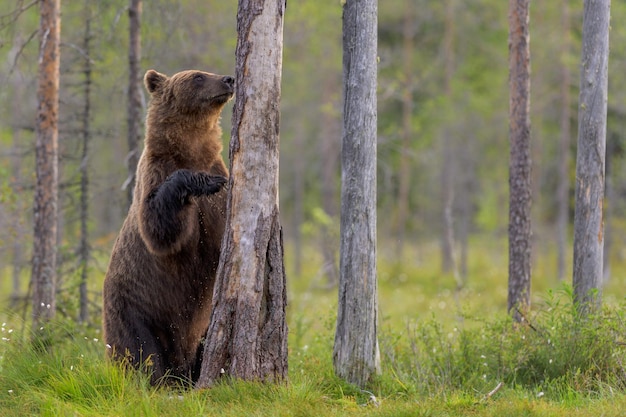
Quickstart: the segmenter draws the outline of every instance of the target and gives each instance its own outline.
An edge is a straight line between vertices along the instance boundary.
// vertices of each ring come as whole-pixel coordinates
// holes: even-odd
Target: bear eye
[[[203,82],[205,80],[205,76],[202,74],[195,74],[193,78],[194,81],[197,82]]]

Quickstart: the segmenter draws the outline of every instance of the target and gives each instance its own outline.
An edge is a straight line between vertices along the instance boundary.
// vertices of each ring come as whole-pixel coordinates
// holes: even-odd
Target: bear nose
[[[234,77],[230,76],[224,76],[222,79],[223,82],[231,87],[235,86],[234,85],[235,80]]]

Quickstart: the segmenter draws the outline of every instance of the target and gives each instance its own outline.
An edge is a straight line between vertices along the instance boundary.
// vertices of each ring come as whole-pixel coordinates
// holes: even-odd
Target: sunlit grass
[[[554,277],[553,254],[547,250],[539,255],[547,257],[535,260],[531,327],[514,328],[506,314],[507,265],[502,241],[475,242],[471,253],[466,286],[458,291],[454,276],[440,274],[437,243],[407,248],[403,260],[394,259],[382,249],[379,253],[379,338],[384,372],[364,391],[335,378],[331,362],[337,299],[336,288],[329,288],[320,268],[321,254],[315,247],[307,248],[300,275],[294,274],[291,248],[287,246],[289,349],[289,383],[268,386],[251,382],[227,381],[207,391],[153,389],[145,376],[110,364],[105,358],[99,327],[78,326],[66,317],[51,325],[49,349],[37,349],[29,342],[31,329],[24,325],[19,312],[4,313],[0,349],[0,416],[42,415],[47,416],[244,416],[452,416],[561,415],[576,416],[621,415],[626,408],[624,354],[626,318],[621,314],[626,266],[618,263],[604,292],[606,311],[594,321],[582,323],[571,303],[571,290]],[[4,290],[7,279],[0,284]]]

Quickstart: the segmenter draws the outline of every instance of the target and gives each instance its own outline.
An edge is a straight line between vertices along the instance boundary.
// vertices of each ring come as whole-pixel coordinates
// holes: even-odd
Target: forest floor
[[[626,320],[623,299],[626,286],[626,264],[612,264],[612,276],[603,293],[605,308],[598,316],[583,319],[576,314],[569,287],[558,282],[549,271],[554,270],[550,253],[536,257],[533,273],[533,307],[526,326],[513,326],[506,313],[507,269],[501,242],[494,242],[471,253],[467,283],[459,290],[454,276],[440,274],[436,244],[408,249],[403,262],[391,262],[384,249],[379,251],[379,338],[383,373],[364,391],[333,376],[332,355],[337,295],[318,268],[321,263],[317,251],[308,249],[299,274],[292,270],[293,260],[288,258],[289,381],[279,386],[228,380],[209,390],[151,388],[144,376],[114,367],[106,361],[98,322],[93,326],[82,326],[63,318],[51,325],[45,350],[28,343],[29,331],[19,313],[3,309],[0,348],[0,416],[468,416],[626,416]],[[61,301],[71,311],[71,288]],[[93,286],[95,292],[101,285],[101,272]],[[1,290],[9,283],[0,276]]]

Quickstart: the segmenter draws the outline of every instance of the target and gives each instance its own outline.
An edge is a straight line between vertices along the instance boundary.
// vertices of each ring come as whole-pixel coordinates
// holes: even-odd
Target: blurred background
[[[403,304],[391,300],[404,296],[442,311],[460,289],[479,294],[482,288],[497,286],[497,295],[488,300],[496,310],[506,309],[508,200],[508,3],[496,0],[387,0],[379,2],[378,157],[378,233],[379,279],[391,298],[381,299],[384,314]],[[59,297],[70,305],[76,296],[79,267],[88,262],[91,311],[99,315],[100,288],[112,244],[128,209],[127,191],[122,188],[128,177],[127,105],[129,32],[128,0],[65,1],[62,5],[59,149]],[[292,289],[333,289],[338,279],[342,71],[341,0],[289,0],[285,17],[281,118],[280,205],[285,244],[287,274]],[[546,1],[531,4],[531,124],[533,171],[533,289],[539,291],[571,281],[571,229],[573,210],[582,2]],[[0,241],[0,305],[18,307],[27,299],[32,247],[32,221],[39,13],[36,5],[18,14],[29,2],[0,0]],[[199,69],[222,74],[234,74],[237,1],[144,1],[141,19],[141,74],[151,68],[170,75],[184,69]],[[626,79],[622,76],[626,63],[626,27],[614,23],[610,36],[605,223],[605,262],[606,298],[623,298],[626,281],[625,217],[626,168],[622,162],[626,143]],[[227,161],[232,103],[223,111],[224,157]],[[626,2],[612,2],[612,23],[626,20]],[[86,215],[88,239],[80,239],[80,222]],[[564,212],[557,190],[567,186]],[[86,113],[86,80],[90,80],[89,113]],[[85,244],[91,249],[87,261],[79,256]],[[81,210],[81,192],[87,194],[87,211]],[[402,284],[410,282],[418,286],[402,294]],[[88,188],[80,187],[85,172],[88,176]],[[428,298],[443,293],[444,301]],[[142,89],[144,109],[148,96]],[[85,132],[84,114],[90,119]]]

